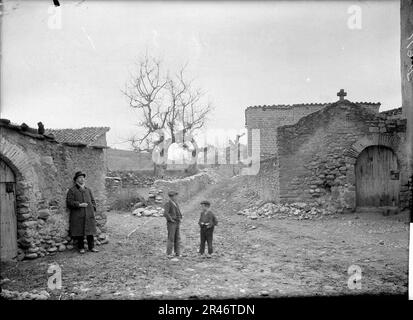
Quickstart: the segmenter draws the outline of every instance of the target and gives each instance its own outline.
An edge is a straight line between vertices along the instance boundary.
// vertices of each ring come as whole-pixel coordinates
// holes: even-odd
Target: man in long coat
[[[167,221],[167,229],[168,233],[167,244],[167,256],[172,256],[172,250],[173,248],[176,256],[180,256],[180,224],[182,219],[182,215],[178,203],[177,205],[176,196],[178,193],[174,191],[169,191],[168,195],[170,199],[165,203],[164,210],[164,215]]]
[[[70,210],[70,234],[72,238],[77,240],[78,244],[79,253],[85,253],[84,244],[84,238],[86,235],[89,250],[93,252],[99,252],[94,246],[94,237],[97,233],[95,216],[96,208],[96,204],[90,189],[85,186],[85,182],[86,174],[80,171],[75,173],[74,179],[74,186],[69,189],[66,200],[67,206]]]

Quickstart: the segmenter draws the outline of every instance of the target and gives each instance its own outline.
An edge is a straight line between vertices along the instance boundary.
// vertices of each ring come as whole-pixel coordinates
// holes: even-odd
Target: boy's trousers
[[[199,252],[200,254],[204,254],[205,248],[205,242],[209,243],[208,244],[208,253],[211,254],[213,253],[213,245],[212,247],[213,235],[214,227],[208,228],[206,226],[202,226],[200,229],[200,240],[201,240],[200,244],[200,248]]]

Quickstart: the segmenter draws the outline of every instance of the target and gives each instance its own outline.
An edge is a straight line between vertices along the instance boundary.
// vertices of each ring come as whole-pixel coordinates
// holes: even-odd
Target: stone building
[[[343,98],[347,94],[342,90],[337,95],[341,98],[335,103],[282,106],[266,106],[250,107],[246,109],[246,125],[249,137],[249,151],[253,146],[251,129],[260,129],[260,151],[261,160],[259,173],[250,179],[263,199],[279,202],[314,202],[328,206],[335,211],[352,211],[359,207],[399,206],[403,209],[409,206],[409,182],[406,139],[406,121],[400,109],[383,112],[379,112],[380,103],[352,102]]]
[[[105,238],[106,209],[105,178],[106,173],[104,151],[106,147],[106,133],[110,128],[84,128],[77,130],[44,130],[33,129],[24,124],[20,125],[11,124],[9,120],[0,119],[0,185],[1,207],[1,259],[8,259],[16,257],[21,258],[34,258],[65,250],[68,242],[68,213],[65,202],[67,190],[73,183],[74,173],[79,170],[86,172],[88,184],[92,190],[97,203],[97,212],[96,217],[101,241]]]

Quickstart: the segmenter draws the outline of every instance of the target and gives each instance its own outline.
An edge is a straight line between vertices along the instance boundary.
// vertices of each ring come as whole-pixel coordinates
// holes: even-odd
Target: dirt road
[[[384,217],[376,213],[344,215],[318,220],[299,221],[286,219],[266,219],[250,220],[243,216],[237,215],[237,211],[244,206],[247,199],[240,196],[240,192],[248,192],[248,185],[243,188],[233,179],[210,187],[201,195],[182,205],[184,217],[182,225],[182,241],[184,257],[175,262],[165,258],[166,236],[166,223],[164,218],[155,217],[143,218],[134,217],[130,213],[110,212],[108,216],[110,243],[100,247],[100,252],[81,255],[74,251],[24,262],[2,264],[2,276],[11,279],[3,288],[10,290],[26,291],[47,289],[48,267],[51,263],[58,263],[62,270],[62,289],[51,292],[51,299],[152,299],[225,298],[271,296],[324,295],[393,293],[402,294],[407,293],[408,251],[408,217],[402,214]],[[216,256],[209,259],[198,257],[199,231],[197,224],[200,200],[205,198],[212,202],[219,221],[214,237]],[[348,289],[349,277],[348,270],[353,264],[361,268],[361,289]],[[139,228],[128,239],[127,235],[137,227]]]

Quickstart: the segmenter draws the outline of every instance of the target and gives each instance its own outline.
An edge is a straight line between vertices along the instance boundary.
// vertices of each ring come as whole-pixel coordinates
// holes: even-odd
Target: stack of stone
[[[159,189],[153,188],[151,188],[149,192],[148,201],[148,203],[153,204],[161,205],[163,202],[163,191]]]
[[[0,295],[3,299],[12,300],[46,300],[50,298],[50,294],[45,290],[40,291],[36,290],[32,290],[31,292],[22,292],[6,290],[2,290],[1,294]]]
[[[245,209],[238,212],[239,215],[243,215],[247,216],[250,220],[255,220],[259,218],[292,218],[297,220],[310,219],[318,219],[326,215],[332,214],[331,212],[325,209],[320,207],[317,203],[301,203],[281,204],[267,203],[261,206],[253,206]]]

